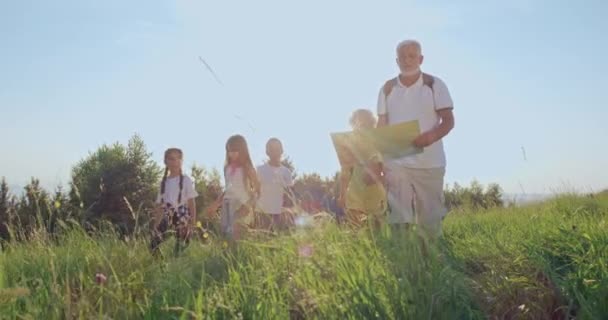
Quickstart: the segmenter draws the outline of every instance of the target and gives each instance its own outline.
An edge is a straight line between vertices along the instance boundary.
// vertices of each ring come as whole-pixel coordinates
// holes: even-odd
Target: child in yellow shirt
[[[358,109],[351,115],[350,124],[354,131],[350,151],[350,160],[347,165],[342,165],[340,181],[340,205],[345,209],[347,221],[354,226],[360,226],[364,221],[369,220],[373,221],[374,227],[378,226],[387,209],[387,195],[383,180],[383,162],[382,155],[374,148],[366,137],[366,129],[373,129],[376,125],[376,118],[371,111],[364,109]]]

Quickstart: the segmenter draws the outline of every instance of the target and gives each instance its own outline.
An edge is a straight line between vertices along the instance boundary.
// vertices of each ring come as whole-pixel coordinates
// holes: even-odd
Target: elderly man
[[[421,72],[420,66],[424,61],[420,43],[414,40],[407,40],[398,44],[396,51],[400,73],[397,77],[387,81],[380,91],[377,106],[378,126],[390,125],[415,120],[419,122],[421,133],[414,141],[414,145],[423,148],[423,153],[386,162],[386,175],[388,187],[388,199],[391,210],[389,224],[407,224],[416,222],[432,233],[440,233],[442,220],[447,212],[444,203],[443,191],[446,160],[442,140],[454,126],[453,103],[446,85],[440,78]]]

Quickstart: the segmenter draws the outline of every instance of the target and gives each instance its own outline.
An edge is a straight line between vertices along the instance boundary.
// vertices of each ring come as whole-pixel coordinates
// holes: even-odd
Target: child
[[[293,194],[289,190],[293,185],[292,176],[292,172],[286,167],[281,164],[281,160],[283,153],[283,149],[281,141],[275,138],[270,138],[266,145],[266,153],[269,158],[268,162],[258,167],[257,172],[260,180],[261,188],[260,199],[259,197],[257,208],[260,212],[261,228],[268,229],[275,228],[280,230],[285,229],[288,225],[287,215],[283,210],[284,196]]]
[[[194,188],[193,181],[182,172],[183,153],[180,149],[174,148],[170,148],[165,151],[164,158],[164,162],[166,166],[164,175],[161,182],[160,191],[157,200],[158,207],[154,223],[154,232],[151,244],[151,249],[154,254],[157,254],[159,246],[165,238],[165,235],[172,227],[176,233],[177,242],[176,240],[175,254],[179,253],[181,242],[189,243],[190,227],[195,224],[196,216],[196,210],[195,199],[198,195]]]
[[[250,156],[245,138],[240,135],[234,135],[229,138],[226,144],[226,157],[224,170],[225,186],[225,190],[222,196],[208,210],[208,214],[213,214],[221,204],[222,209],[221,216],[221,228],[223,233],[234,240],[239,240],[241,237],[242,229],[251,223],[252,217],[252,209],[259,195],[260,186]]]
[[[345,208],[346,218],[348,222],[355,226],[359,226],[366,219],[373,221],[374,227],[378,227],[381,218],[387,209],[386,192],[383,181],[383,164],[382,157],[365,138],[364,130],[374,128],[376,124],[376,119],[374,115],[371,111],[364,109],[359,109],[353,112],[350,121],[351,127],[353,128],[355,137],[352,149],[350,150],[352,158],[350,164],[342,167],[340,181],[340,205]]]

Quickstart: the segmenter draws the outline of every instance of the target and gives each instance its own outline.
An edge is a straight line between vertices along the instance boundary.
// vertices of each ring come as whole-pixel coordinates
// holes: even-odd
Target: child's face
[[[239,157],[239,153],[238,151],[230,150],[228,152],[228,156],[230,163],[234,163],[238,161]]]
[[[267,146],[267,150],[266,150],[268,157],[269,155],[270,160],[276,161],[280,161],[282,156],[283,151],[282,148],[281,144],[275,141],[271,141]]]
[[[181,169],[182,163],[182,159],[180,155],[176,153],[171,153],[169,154],[168,154],[164,161],[166,166],[168,167],[170,171],[175,172],[179,171]]]

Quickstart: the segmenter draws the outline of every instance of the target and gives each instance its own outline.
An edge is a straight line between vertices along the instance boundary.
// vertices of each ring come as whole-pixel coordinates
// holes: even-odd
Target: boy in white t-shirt
[[[289,219],[283,209],[284,197],[291,195],[290,189],[293,185],[292,173],[291,170],[281,164],[283,149],[281,141],[276,138],[270,138],[266,145],[266,153],[270,159],[265,164],[258,167],[257,172],[261,187],[261,190],[257,205],[257,211],[259,212],[260,224],[262,228],[267,229],[273,228],[278,229],[285,229],[288,225]]]

